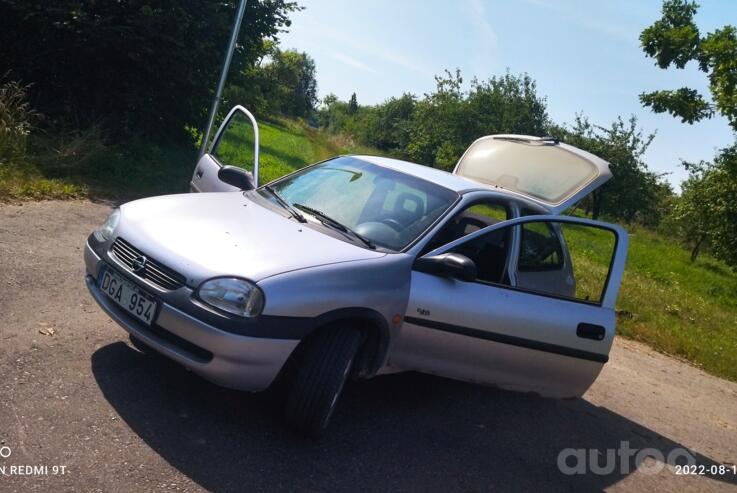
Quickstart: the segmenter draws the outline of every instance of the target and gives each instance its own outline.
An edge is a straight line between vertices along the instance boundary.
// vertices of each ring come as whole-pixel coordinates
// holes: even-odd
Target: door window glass
[[[236,111],[232,116],[216,143],[211,153],[221,165],[237,166],[253,173],[255,160],[254,148],[255,142],[255,136],[253,126],[251,122],[245,114],[240,111]]]
[[[574,280],[575,290],[573,295],[576,299],[598,303],[602,302],[610,271],[612,260],[616,250],[617,239],[615,234],[612,230],[588,225],[564,223],[560,223],[560,228],[568,253],[571,275]]]
[[[616,247],[616,236],[613,231],[599,227],[581,224],[536,221],[521,225],[521,230],[516,277],[517,287],[532,291],[594,303],[600,303],[603,297],[611,263]]]
[[[521,227],[521,243],[518,264],[519,271],[549,271],[562,269],[564,265],[563,253],[561,244],[555,229],[550,223],[536,222],[523,224]]]

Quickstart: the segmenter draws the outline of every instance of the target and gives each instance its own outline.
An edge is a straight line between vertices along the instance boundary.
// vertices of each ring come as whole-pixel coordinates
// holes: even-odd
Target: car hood
[[[116,233],[151,258],[186,276],[188,285],[195,286],[206,279],[218,276],[235,276],[257,281],[276,274],[315,266],[382,257],[385,253],[369,250],[335,238],[285,217],[253,201],[240,192],[226,193],[196,193],[155,197],[130,202],[121,206],[121,218]]]

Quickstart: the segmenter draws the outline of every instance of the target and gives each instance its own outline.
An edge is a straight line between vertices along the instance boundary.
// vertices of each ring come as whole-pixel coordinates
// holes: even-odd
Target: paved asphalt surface
[[[45,202],[0,207],[0,491],[298,491],[465,491],[520,490],[737,491],[737,474],[683,476],[657,462],[645,461],[643,468],[661,469],[656,473],[635,469],[631,460],[617,460],[615,472],[598,474],[564,475],[557,466],[561,450],[584,449],[606,466],[607,449],[619,450],[623,441],[632,449],[654,448],[665,455],[682,447],[692,448],[697,466],[737,463],[737,386],[630,341],[617,340],[609,363],[594,386],[582,399],[565,401],[548,400],[411,373],[387,376],[349,385],[330,429],[320,441],[305,440],[288,432],[266,397],[219,389],[167,361],[139,353],[129,345],[124,332],[99,310],[84,288],[82,250],[87,234],[103,220],[110,206],[85,202]],[[30,475],[18,475],[18,466],[43,466]],[[65,466],[65,474],[54,475],[53,466]]]

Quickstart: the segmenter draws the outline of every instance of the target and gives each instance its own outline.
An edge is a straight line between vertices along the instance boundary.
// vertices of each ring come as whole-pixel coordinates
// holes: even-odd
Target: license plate
[[[157,304],[152,298],[141,290],[134,284],[122,277],[109,268],[104,270],[99,285],[100,289],[111,299],[130,314],[150,326],[156,313]]]

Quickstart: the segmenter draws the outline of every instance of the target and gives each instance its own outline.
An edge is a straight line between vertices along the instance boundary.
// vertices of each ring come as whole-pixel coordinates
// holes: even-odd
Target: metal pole
[[[246,6],[247,0],[240,0],[240,2],[233,26],[220,77],[213,102],[209,114],[207,126],[204,133],[199,155],[200,159],[206,151],[212,129],[229,69],[244,13]]]

